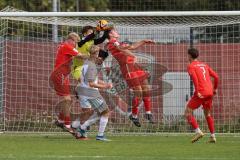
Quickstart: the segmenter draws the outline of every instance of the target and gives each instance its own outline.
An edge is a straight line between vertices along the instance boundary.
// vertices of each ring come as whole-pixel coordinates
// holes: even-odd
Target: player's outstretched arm
[[[131,51],[127,49],[127,47],[120,45],[115,45],[116,48],[123,53],[128,56],[135,56]]]
[[[154,44],[155,42],[154,41],[149,39],[146,39],[141,41],[131,44],[133,45],[129,45],[127,49],[132,50],[134,50],[140,47],[145,44],[152,44],[150,43]]]
[[[109,32],[109,30],[104,31],[104,34],[102,36],[102,37],[95,39],[94,40],[94,44],[97,45],[102,43],[107,39]]]
[[[99,83],[89,82],[89,86],[95,88],[104,89],[108,89],[112,88],[112,84],[110,83]]]
[[[84,55],[80,53],[79,52],[76,56],[77,58],[87,60],[85,59],[89,59],[89,56],[88,55]]]
[[[87,59],[90,57],[79,52],[78,51],[77,49],[68,45],[65,45],[63,49],[64,49],[65,54],[72,55],[70,56],[76,57],[82,59]]]
[[[81,47],[87,42],[94,39],[95,35],[93,34],[91,34],[89,35],[83,39],[79,42],[78,43],[78,47]]]
[[[102,80],[98,80],[98,83],[100,84],[104,84],[106,83]]]

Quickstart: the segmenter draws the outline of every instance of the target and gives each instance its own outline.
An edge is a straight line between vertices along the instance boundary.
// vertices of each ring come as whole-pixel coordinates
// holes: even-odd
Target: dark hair
[[[199,54],[198,50],[194,48],[190,48],[189,50],[188,48],[188,54],[194,59],[198,58]]]
[[[94,27],[92,26],[84,26],[82,29],[82,34],[86,33],[88,30],[94,30]]]
[[[100,48],[98,57],[102,58],[104,60],[109,56],[108,52],[101,49]]]

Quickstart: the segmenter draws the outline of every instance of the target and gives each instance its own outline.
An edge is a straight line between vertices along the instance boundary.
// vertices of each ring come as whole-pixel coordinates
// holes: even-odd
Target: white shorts
[[[106,110],[108,109],[108,107],[105,101],[102,97],[96,98],[89,98],[84,96],[80,96],[79,98],[80,100],[80,104],[82,108],[92,108],[100,113],[101,113]]]
[[[88,97],[82,96],[79,97],[80,107],[83,108],[92,108],[90,102],[88,101]]]

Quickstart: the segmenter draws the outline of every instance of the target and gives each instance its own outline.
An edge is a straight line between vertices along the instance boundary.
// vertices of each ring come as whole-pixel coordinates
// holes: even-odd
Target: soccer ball
[[[111,27],[108,22],[107,20],[99,20],[96,28],[97,31],[102,31],[109,30]]]

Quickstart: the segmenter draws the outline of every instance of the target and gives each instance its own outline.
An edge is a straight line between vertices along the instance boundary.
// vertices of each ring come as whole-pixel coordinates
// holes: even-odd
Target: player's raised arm
[[[102,43],[107,39],[109,32],[109,30],[105,30],[107,31],[104,31],[103,35],[100,37],[96,39],[94,39],[94,44],[97,45]]]
[[[126,49],[133,50],[134,50],[144,45],[145,44],[154,44],[155,42],[154,41],[149,39],[145,39],[145,40],[140,41],[132,44],[128,46],[126,46]]]
[[[76,56],[77,58],[84,59],[84,60],[89,58],[89,56],[88,55],[84,55],[80,53],[79,52]]]
[[[99,83],[89,82],[89,86],[94,88],[105,89],[111,89],[112,88],[112,84],[110,83]]]
[[[119,51],[126,55],[127,56],[135,56],[128,48],[127,50],[128,46],[127,48],[128,44],[124,44],[124,45],[119,43],[119,41],[118,43],[117,41],[113,43],[114,47]]]

